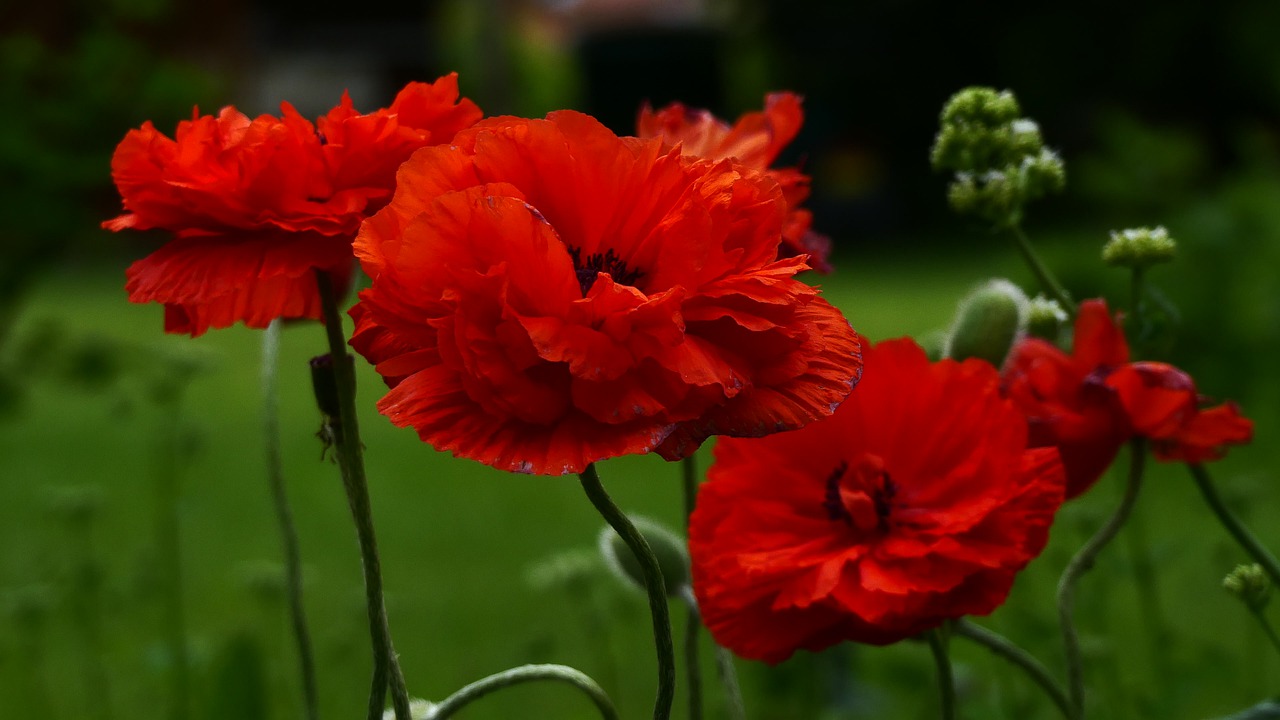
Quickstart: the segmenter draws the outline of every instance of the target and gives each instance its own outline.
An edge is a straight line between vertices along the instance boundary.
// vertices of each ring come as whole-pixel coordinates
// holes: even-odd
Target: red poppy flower
[[[928,362],[924,352],[908,339],[885,341],[865,351],[866,377],[834,415],[797,431],[755,440],[720,439],[689,527],[694,588],[705,623],[718,642],[743,657],[777,663],[799,649],[820,650],[844,640],[886,645],[932,628],[948,619],[989,613],[1004,602],[1017,572],[1042,551],[1064,492],[1065,473],[1055,448],[1026,449],[1027,423],[1016,407],[1000,394],[997,370],[982,360]]]
[[[680,145],[684,154],[715,160],[732,158],[750,168],[768,172],[781,186],[790,209],[784,223],[779,258],[807,254],[811,266],[819,272],[828,273],[833,269],[827,260],[831,250],[830,239],[811,230],[812,213],[799,207],[809,195],[810,178],[795,168],[769,169],[781,151],[795,138],[804,122],[800,96],[787,92],[767,94],[764,111],[743,114],[732,127],[705,110],[690,109],[679,103],[674,103],[656,112],[646,105],[641,109],[637,123],[638,135],[644,138],[659,137],[668,146]]]
[[[132,301],[165,303],[165,331],[195,335],[242,321],[252,327],[263,327],[276,317],[321,317],[313,270],[323,270],[340,279],[349,277],[353,264],[350,246],[361,221],[390,200],[396,168],[417,148],[450,140],[457,131],[476,122],[482,114],[470,100],[458,99],[456,75],[449,75],[432,84],[412,83],[401,92],[391,107],[364,116],[355,112],[348,96],[319,122],[318,129],[284,102],[280,118],[265,114],[253,120],[229,106],[215,116],[196,116],[179,124],[173,140],[148,123],[126,135],[113,156],[112,173],[127,212],[102,224],[107,230],[161,229],[173,232],[175,239],[128,269],[126,288]]]
[[[1136,435],[1151,439],[1158,459],[1200,461],[1222,457],[1224,444],[1249,441],[1252,425],[1230,405],[1202,412],[1194,383],[1189,375],[1168,364],[1151,362],[1129,363],[1129,350],[1122,331],[1101,299],[1082,302],[1077,319],[1071,356],[1045,340],[1025,339],[1015,346],[1004,369],[1004,388],[1028,416],[1032,446],[1056,446],[1061,450],[1068,477],[1067,497],[1075,497],[1089,488],[1111,464],[1121,446]]]
[[[792,276],[806,267],[801,259],[774,260],[776,240],[786,208],[777,185],[763,174],[666,152],[659,142],[617,137],[589,116],[560,111],[543,120],[494,118],[458,135],[451,146],[422,149],[401,168],[393,202],[365,223],[354,246],[373,283],[350,313],[357,320],[351,346],[371,361],[393,389],[378,406],[397,426],[411,426],[434,447],[506,470],[543,474],[575,473],[598,459],[655,450],[669,459],[686,456],[711,434],[760,435],[798,427],[830,413],[860,376],[859,339],[842,315]]]

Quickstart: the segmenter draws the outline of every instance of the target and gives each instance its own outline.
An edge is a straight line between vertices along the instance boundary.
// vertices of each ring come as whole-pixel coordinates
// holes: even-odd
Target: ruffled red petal
[[[860,370],[857,336],[838,312],[815,297],[817,291],[792,277],[806,266],[800,259],[773,262],[784,206],[777,184],[725,162],[696,161],[661,151],[658,143],[618,138],[589,116],[563,111],[543,120],[491,119],[457,135],[452,146],[422,150],[403,165],[393,202],[363,225],[354,249],[374,285],[362,294],[352,346],[371,360],[395,391],[386,409],[438,448],[504,468],[550,474],[582,471],[591,462],[618,454],[648,452],[678,431],[679,439],[661,447],[664,456],[690,452],[710,433],[760,434],[801,425],[829,413],[848,393]],[[422,387],[415,374],[439,372],[446,368],[462,394],[434,393],[429,403],[406,396]],[[486,434],[467,441],[438,419],[467,411],[485,415]],[[575,433],[583,433],[582,449],[535,450],[538,442],[565,442]]]
[[[341,238],[312,234],[278,233],[240,233],[232,236],[202,235],[183,237],[169,242],[145,258],[132,264],[126,273],[126,288],[133,303],[159,302],[165,305],[165,331],[197,336],[212,328],[228,327],[241,320],[250,327],[265,328],[276,317],[321,319],[321,308],[313,270],[318,269],[332,274],[342,286],[348,282],[353,266],[348,242]]]
[[[1056,449],[1025,450],[1025,425],[1017,410],[999,396],[996,371],[981,361],[928,363],[922,350],[909,341],[888,341],[866,350],[866,377],[833,416],[796,431],[754,440],[721,439],[689,527],[694,585],[704,620],[717,641],[745,657],[778,663],[798,649],[818,650],[845,640],[879,644],[894,642],[963,615],[987,613],[1003,602],[1017,572],[1046,545],[1048,527],[1063,499],[1065,475]],[[867,526],[859,525],[832,503],[833,489],[846,482],[846,470],[874,457],[876,502]]]

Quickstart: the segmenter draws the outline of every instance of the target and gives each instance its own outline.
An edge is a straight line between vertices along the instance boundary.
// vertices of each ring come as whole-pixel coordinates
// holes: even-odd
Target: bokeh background
[[[1077,296],[1126,297],[1127,277],[1098,260],[1109,230],[1162,223],[1180,243],[1177,263],[1151,272],[1165,331],[1146,351],[1191,371],[1205,394],[1238,399],[1257,424],[1256,441],[1213,469],[1230,501],[1272,547],[1280,546],[1277,425],[1280,410],[1280,140],[1280,6],[1270,0],[1194,3],[982,3],[981,9],[933,0],[466,0],[360,3],[325,0],[47,0],[0,5],[0,588],[0,718],[291,718],[301,710],[280,580],[280,549],[263,468],[259,333],[235,327],[194,340],[161,335],[161,308],[127,303],[122,271],[164,237],[103,232],[98,223],[120,212],[108,167],[114,143],[147,119],[169,132],[180,119],[232,103],[249,113],[276,112],[282,99],[314,118],[348,91],[365,112],[386,105],[405,82],[458,70],[463,92],[490,114],[540,115],[565,106],[591,112],[619,133],[631,132],[639,105],[682,101],[729,118],[760,106],[765,92],[786,88],[805,95],[806,127],[782,159],[813,175],[815,226],[835,239],[837,273],[814,281],[873,340],[942,328],[966,289],[993,275],[1034,287],[1004,238],[950,214],[927,157],[942,102],[965,84],[1011,88],[1067,162],[1068,192],[1033,207],[1025,227]],[[600,522],[572,478],[512,477],[437,453],[375,414],[380,382],[361,368],[362,418],[393,631],[413,694],[438,699],[480,676],[523,662],[568,662],[597,677],[629,717],[648,712],[654,672],[644,600],[611,581],[592,552]],[[1280,665],[1245,611],[1218,587],[1222,576],[1244,558],[1206,511],[1180,467],[1154,468],[1135,521],[1082,584],[1079,613],[1098,718],[1202,718],[1223,716],[1277,692]],[[326,719],[362,713],[368,666],[358,552],[335,467],[323,460],[305,360],[325,350],[320,328],[302,323],[284,330],[280,383],[286,474],[300,532]],[[928,651],[907,642],[892,648],[843,647],[771,667],[740,662],[751,718],[928,718],[935,711]],[[1115,477],[1064,510],[1050,546],[988,622],[1062,670],[1051,602],[1057,575],[1071,553],[1117,502]],[[1052,711],[1020,675],[957,642],[964,716],[974,718],[1052,718]],[[605,462],[600,472],[623,507],[679,527],[678,468],[649,457]],[[461,718],[588,718],[592,710],[563,687],[521,687],[472,707]],[[186,701],[175,706],[168,637],[185,636]],[[1134,584],[1150,565],[1157,582]]]

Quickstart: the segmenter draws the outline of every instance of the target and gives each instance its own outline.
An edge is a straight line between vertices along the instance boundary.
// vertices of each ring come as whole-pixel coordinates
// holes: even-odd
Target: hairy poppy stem
[[[1073,317],[1077,314],[1077,306],[1046,265],[1042,262],[1019,223],[1013,223],[1008,226],[1014,238],[1016,247],[1044,290],[1054,299]]]
[[[408,692],[391,639],[383,592],[380,564],[363,460],[363,446],[360,440],[355,402],[354,367],[347,352],[342,322],[331,277],[323,271],[316,270],[329,349],[334,366],[339,414],[339,431],[335,433],[338,463],[359,539],[363,566],[370,631],[373,649],[373,676],[368,709],[368,720],[381,720],[386,692],[389,687],[396,720],[411,720]]]
[[[684,645],[685,670],[689,707],[688,716],[689,720],[701,720],[703,707],[701,673],[699,654],[699,646],[701,622],[695,601],[689,592],[690,598],[686,601],[687,611]],[[685,532],[687,537],[689,521],[695,506],[698,487],[697,467],[694,455],[689,455],[681,461]]]
[[[946,632],[943,628],[937,628],[925,634],[936,665],[940,698],[940,717],[944,720],[956,720],[956,710],[954,678],[950,660]]]
[[[1074,593],[1076,584],[1082,575],[1092,568],[1100,552],[1117,534],[1128,518],[1135,504],[1141,486],[1146,456],[1146,443],[1144,438],[1135,438],[1130,443],[1130,469],[1124,495],[1119,506],[1113,515],[1077,553],[1068,564],[1060,579],[1057,592],[1058,609],[1066,659],[1069,695],[1071,703],[1071,720],[1080,720],[1085,716],[1084,697],[1085,693],[1080,644],[1073,622]]]
[[[730,720],[746,720],[745,708],[732,654],[727,650],[717,644],[714,648],[714,657],[717,673],[724,695],[727,714]],[[686,605],[692,619],[701,626],[700,614],[696,598],[690,585],[685,585],[680,588],[679,595]]]
[[[1242,548],[1264,569],[1274,585],[1280,586],[1280,564],[1275,557],[1262,543],[1227,507],[1218,493],[1206,468],[1199,463],[1188,463],[1187,467],[1210,508],[1225,528]]]
[[[674,699],[675,679],[674,647],[664,579],[656,557],[645,538],[611,499],[603,488],[593,463],[578,475],[588,497],[606,521],[618,534],[636,557],[641,567],[649,600],[658,665],[658,686],[653,715],[654,720],[667,720],[670,716]]]
[[[278,317],[270,323],[263,335],[262,367],[263,421],[267,474],[277,520],[280,531],[285,564],[287,596],[293,632],[297,646],[305,715],[306,720],[315,720],[319,717],[317,688],[313,651],[302,598],[302,572],[298,536],[285,486],[279,428],[277,375],[281,321]]]
[[[1065,717],[1071,718],[1071,703],[1065,691],[1057,682],[1045,666],[1025,650],[1002,635],[990,629],[963,619],[952,624],[954,635],[966,638],[983,646],[992,652],[1023,670],[1050,698]]]
[[[554,681],[567,683],[582,691],[598,709],[603,720],[618,720],[618,714],[611,700],[601,687],[590,677],[572,667],[553,664],[531,664],[513,668],[491,675],[462,688],[432,708],[428,715],[433,720],[445,720],[470,703],[498,690],[519,684],[538,681]]]

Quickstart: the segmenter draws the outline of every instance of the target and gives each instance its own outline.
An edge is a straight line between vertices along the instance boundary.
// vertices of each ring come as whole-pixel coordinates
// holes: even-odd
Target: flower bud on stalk
[[[962,360],[973,357],[985,360],[998,368],[1002,365],[1010,349],[1026,332],[1029,307],[1029,302],[1024,292],[1010,281],[1003,279],[992,279],[969,293],[960,303],[944,347],[944,357]]]
[[[632,522],[653,550],[665,581],[668,597],[679,597],[682,588],[691,582],[688,554],[684,540],[663,525],[643,517],[632,517]],[[643,590],[645,586],[643,573],[638,561],[620,536],[609,526],[601,531],[599,538],[600,551],[611,571],[627,584]]]
[[[1253,612],[1261,612],[1269,602],[1271,593],[1271,586],[1260,564],[1240,564],[1222,580],[1222,585],[1226,590],[1239,598]]]
[[[1038,294],[1029,301],[1027,309],[1027,335],[1056,343],[1063,327],[1070,317],[1057,301],[1046,298],[1043,294]]]
[[[1176,244],[1162,225],[1154,228],[1134,228],[1111,232],[1111,240],[1103,247],[1102,258],[1108,265],[1128,267],[1138,270],[1154,265],[1170,261],[1176,256]]]

